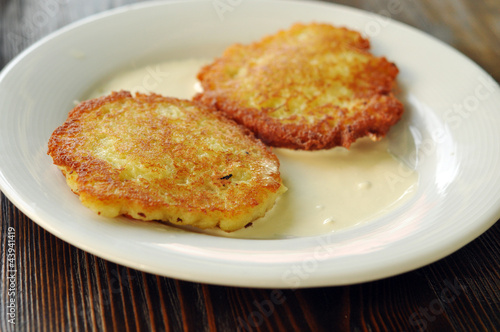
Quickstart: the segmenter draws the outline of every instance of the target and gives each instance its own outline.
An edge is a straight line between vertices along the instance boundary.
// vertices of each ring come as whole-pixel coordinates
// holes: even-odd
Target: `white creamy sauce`
[[[407,167],[388,152],[388,138],[377,142],[364,138],[353,144],[349,150],[341,147],[323,151],[295,151],[284,149],[273,149],[280,161],[280,169],[283,181],[288,190],[283,196],[278,199],[273,209],[262,218],[254,222],[252,226],[229,234],[218,230],[202,231],[209,234],[240,238],[260,238],[264,239],[311,236],[329,233],[367,222],[383,215],[407,201],[417,190],[418,174]],[[188,99],[201,90],[196,75],[201,66],[209,62],[205,60],[190,59],[186,60],[164,62],[122,72],[99,85],[89,96],[93,98],[113,91],[124,90],[135,92],[154,92],[162,95]]]
[[[153,92],[167,96],[180,98],[189,99],[197,92],[201,92],[201,86],[197,80],[196,76],[200,68],[210,61],[195,59],[189,59],[178,61],[170,61],[157,64],[148,65],[143,67],[127,70],[111,77],[100,84],[89,94],[88,98],[93,98],[108,94],[112,91],[126,90],[133,92],[149,93]]]

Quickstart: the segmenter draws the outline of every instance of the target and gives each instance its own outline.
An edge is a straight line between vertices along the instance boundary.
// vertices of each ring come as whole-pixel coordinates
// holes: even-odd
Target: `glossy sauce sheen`
[[[217,230],[208,230],[202,232],[216,235],[241,238],[256,238],[269,239],[320,235],[358,225],[383,215],[405,203],[417,190],[418,174],[407,167],[388,152],[388,139],[384,138],[376,143],[365,137],[353,144],[349,150],[341,147],[320,151],[296,151],[284,149],[273,149],[280,161],[283,181],[289,190],[277,201],[273,209],[249,227],[232,233],[227,233]],[[191,98],[200,88],[196,75],[200,67],[209,61],[203,60],[190,59],[178,61],[170,61],[121,72],[100,84],[88,97],[93,98],[114,91],[122,90],[137,91],[145,93],[152,92],[180,98]]]

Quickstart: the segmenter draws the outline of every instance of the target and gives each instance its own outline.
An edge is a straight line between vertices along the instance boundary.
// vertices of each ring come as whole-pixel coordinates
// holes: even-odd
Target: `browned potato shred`
[[[375,139],[381,138],[400,118],[403,112],[403,106],[391,93],[398,70],[396,66],[382,57],[375,57],[369,53],[370,42],[357,32],[324,24],[295,24],[288,30],[284,30],[249,45],[236,44],[229,47],[222,56],[203,68],[198,76],[204,90],[196,99],[220,110],[229,117],[248,128],[268,145],[295,149],[314,150],[331,148],[337,146],[349,147],[356,139],[368,135]]]
[[[84,205],[102,215],[112,217],[124,215],[143,220],[162,220],[181,225],[190,225],[202,228],[219,227],[227,232],[242,228],[263,215],[273,206],[278,196],[286,190],[281,181],[278,158],[247,130],[204,106],[190,101],[153,95],[138,94],[134,97],[126,91],[81,103],[73,110],[64,124],[55,130],[50,139],[48,153],[66,177],[68,185],[77,194]]]

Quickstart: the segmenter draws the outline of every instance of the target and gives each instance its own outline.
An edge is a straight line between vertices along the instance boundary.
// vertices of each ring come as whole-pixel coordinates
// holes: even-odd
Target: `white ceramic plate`
[[[31,219],[56,236],[84,250],[114,262],[156,274],[193,281],[227,285],[258,287],[304,287],[349,284],[386,277],[414,269],[442,258],[470,242],[490,227],[500,216],[500,111],[500,91],[498,85],[480,68],[462,55],[431,37],[394,21],[350,8],[314,2],[252,1],[220,1],[185,1],[181,2],[153,2],[120,8],[73,24],[36,43],[4,68],[0,76],[0,188],[9,199]],[[224,238],[177,230],[160,225],[104,219],[82,206],[75,195],[69,194],[64,179],[46,154],[48,137],[64,121],[75,100],[80,99],[96,82],[128,64],[191,57],[213,57],[231,43],[252,41],[298,22],[318,21],[347,26],[360,31],[371,38],[374,53],[384,55],[396,62],[401,72],[399,80],[407,110],[403,125],[410,129],[417,145],[417,151],[401,149],[395,152],[399,157],[413,160],[420,175],[418,191],[413,199],[391,213],[358,227],[321,236],[276,240],[248,240]]]

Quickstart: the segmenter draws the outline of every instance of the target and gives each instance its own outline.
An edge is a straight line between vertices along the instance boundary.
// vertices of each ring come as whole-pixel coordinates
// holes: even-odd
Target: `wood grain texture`
[[[293,290],[279,289],[252,289],[206,285],[165,278],[130,269],[101,259],[73,247],[51,235],[25,217],[2,194],[1,235],[5,240],[8,226],[16,229],[16,238],[18,281],[17,295],[18,307],[16,327],[9,325],[2,319],[0,329],[6,331],[232,331],[239,327],[243,331],[416,331],[421,327],[428,331],[493,331],[500,329],[500,306],[499,249],[500,227],[496,225],[475,241],[449,257],[421,269],[384,280],[345,287],[333,287]],[[0,311],[5,312],[6,284],[3,279]],[[1,258],[2,267],[5,267],[5,257]],[[1,250],[5,252],[3,240]],[[274,301],[278,294],[280,301]]]
[[[22,214],[4,195],[0,193],[0,331],[270,331],[500,331],[500,227],[498,223],[476,240],[450,256],[426,267],[384,280],[343,287],[329,287],[294,290],[280,289],[255,289],[215,286],[170,279],[127,268],[98,258],[68,244],[45,231]],[[401,11],[389,6],[395,1],[345,0],[335,2],[382,14],[389,12],[391,17],[435,36],[473,59],[500,82],[500,3],[496,0],[460,0],[432,1],[400,0]],[[0,68],[24,49],[52,31],[85,16],[117,6],[137,2],[132,0],[52,0],[0,0]],[[16,299],[17,307],[16,325],[9,324],[6,317],[8,299],[7,258],[9,226],[15,230]]]

